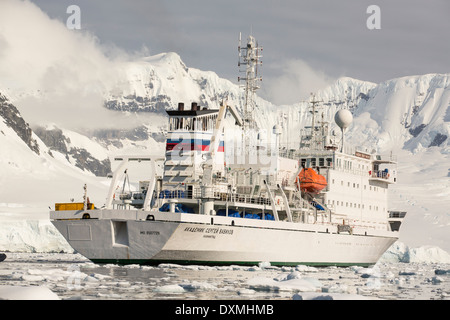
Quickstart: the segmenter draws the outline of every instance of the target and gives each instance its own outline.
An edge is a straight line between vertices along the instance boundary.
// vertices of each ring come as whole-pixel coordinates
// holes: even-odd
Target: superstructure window
[[[301,159],[301,167],[306,167],[306,163],[308,161],[305,159]]]
[[[332,158],[328,158],[326,159],[327,163],[327,166],[330,167],[332,166]]]

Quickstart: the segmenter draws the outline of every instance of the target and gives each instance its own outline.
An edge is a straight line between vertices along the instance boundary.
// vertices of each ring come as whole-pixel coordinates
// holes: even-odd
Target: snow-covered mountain
[[[237,100],[241,94],[238,87],[227,80],[219,78],[214,72],[206,72],[187,67],[177,53],[164,53],[155,56],[143,58],[138,61],[129,62],[122,65],[126,77],[113,88],[105,103],[107,108],[115,110],[124,110],[133,112],[154,111],[163,111],[168,108],[175,107],[179,101],[194,101],[203,106],[211,108],[218,107],[221,102],[227,95],[230,100]]]
[[[334,84],[315,93],[315,99],[322,102],[325,120],[332,121],[336,111],[341,108],[350,108],[355,115],[355,122],[348,134],[355,144],[370,144],[384,153],[400,147],[413,152],[435,146],[440,147],[443,153],[448,153],[450,130],[449,126],[450,74],[430,74],[421,76],[412,76],[389,80],[379,84],[362,81],[346,77],[338,79]],[[121,65],[127,77],[116,85],[105,98],[105,105],[108,109],[132,112],[156,112],[164,114],[164,109],[174,109],[179,102],[198,102],[202,107],[217,108],[223,99],[228,98],[228,102],[241,109],[244,91],[237,85],[225,79],[221,79],[213,72],[206,72],[186,66],[176,53],[165,53]],[[276,106],[270,102],[258,97],[255,118],[262,128],[270,129],[276,122],[281,122],[285,129],[290,131],[289,135],[311,121],[308,102],[302,102],[287,106]],[[284,120],[289,118],[289,126]]]
[[[188,105],[195,101],[202,107],[206,107],[211,109],[218,108],[223,100],[227,99],[228,103],[234,105],[241,110],[244,97],[242,88],[228,80],[220,78],[216,73],[187,67],[177,53],[163,53],[153,56],[143,58],[139,60],[120,64],[121,73],[126,76],[113,86],[105,97],[105,107],[111,110],[142,113],[147,112],[154,112],[165,115],[165,109],[175,109],[180,101]],[[277,110],[275,105],[257,96],[257,102],[260,108],[255,113],[255,117],[263,128],[273,123],[269,120]]]
[[[427,74],[429,75],[405,77],[384,82],[378,85],[368,92],[367,98],[360,101],[354,113],[357,120],[353,128],[354,136],[363,131],[365,137],[371,138],[381,150],[387,151],[401,147],[412,152],[416,152],[432,147],[439,147],[443,153],[448,153],[450,144],[450,99],[450,74]]]
[[[107,180],[94,175],[103,176],[109,169],[108,158],[119,153],[163,153],[166,125],[165,109],[174,109],[179,102],[198,102],[202,107],[217,108],[224,98],[241,110],[243,95],[243,89],[230,81],[220,78],[214,73],[187,67],[176,53],[166,53],[154,56],[117,64],[124,77],[110,85],[103,95],[103,103],[97,107],[116,112],[116,122],[99,121],[99,127],[67,129],[49,114],[48,122],[33,126],[34,131],[23,121],[13,121],[21,124],[24,134],[11,126],[12,120],[4,114],[18,114],[23,101],[31,96],[36,100],[46,96],[45,92],[39,94],[23,92],[13,94],[11,99],[2,98],[4,112],[0,114],[0,124],[2,195],[0,202],[0,215],[10,218],[33,212],[38,220],[47,218],[45,202],[50,206],[54,202],[80,197],[82,184],[88,181],[101,206],[106,194]],[[348,108],[354,113],[354,122],[346,134],[348,141],[356,145],[365,145],[385,153],[393,151],[399,155],[400,183],[393,188],[391,201],[392,208],[409,210],[403,233],[405,243],[438,245],[450,252],[449,236],[450,220],[448,216],[450,205],[449,184],[450,88],[450,74],[430,74],[389,80],[379,84],[341,77],[334,84],[315,93],[315,99],[322,102],[322,113],[325,120],[331,121],[339,108]],[[282,125],[284,132],[284,143],[294,146],[300,129],[311,122],[308,102],[279,106],[258,97],[255,117],[260,127],[270,130],[277,123]],[[134,127],[121,122],[120,118],[136,120]]]

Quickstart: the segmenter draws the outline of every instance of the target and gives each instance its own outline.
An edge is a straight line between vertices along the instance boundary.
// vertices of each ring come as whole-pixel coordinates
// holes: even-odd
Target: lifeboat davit
[[[298,176],[298,180],[300,183],[300,190],[304,192],[317,194],[327,186],[327,182],[325,177],[317,173],[311,168],[303,168],[301,172],[300,172]]]

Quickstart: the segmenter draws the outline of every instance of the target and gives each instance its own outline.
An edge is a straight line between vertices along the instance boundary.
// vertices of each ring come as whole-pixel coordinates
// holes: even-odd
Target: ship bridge
[[[166,111],[169,116],[169,129],[166,144],[166,162],[165,160],[163,183],[169,189],[178,189],[182,186],[187,187],[192,190],[194,185],[202,176],[204,171],[203,166],[212,146],[215,126],[219,117],[219,110],[215,109],[201,108],[197,103],[193,102],[190,109],[186,110],[183,103],[178,103],[178,110],[168,110]],[[215,169],[214,173],[216,177],[220,177],[224,175],[224,163],[225,159],[224,152],[224,143],[223,134],[221,131],[218,135],[217,149],[215,150],[214,163],[218,164]]]

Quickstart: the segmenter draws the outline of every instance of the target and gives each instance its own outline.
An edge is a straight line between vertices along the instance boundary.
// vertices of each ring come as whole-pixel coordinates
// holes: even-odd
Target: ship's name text
[[[160,232],[158,231],[140,231],[140,234],[143,235],[160,235]]]
[[[220,234],[231,235],[233,234],[233,230],[229,229],[219,228],[214,228],[196,227],[187,227],[183,230],[186,232],[194,232],[210,234]]]

